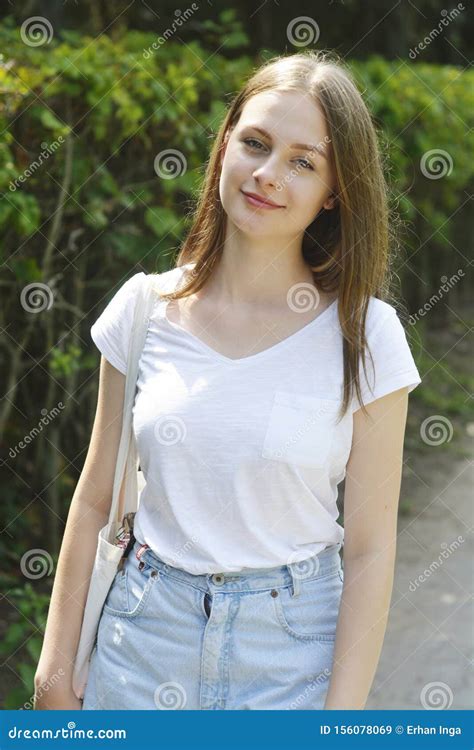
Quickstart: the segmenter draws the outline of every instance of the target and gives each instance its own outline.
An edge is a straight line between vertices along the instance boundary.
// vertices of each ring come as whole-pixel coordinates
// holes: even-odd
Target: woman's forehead
[[[245,104],[238,122],[239,131],[247,127],[259,128],[267,132],[269,136],[283,142],[288,146],[300,144],[315,146],[319,152],[327,150],[329,145],[329,137],[326,121],[322,111],[313,98],[303,92],[291,91],[270,91],[256,94]]]

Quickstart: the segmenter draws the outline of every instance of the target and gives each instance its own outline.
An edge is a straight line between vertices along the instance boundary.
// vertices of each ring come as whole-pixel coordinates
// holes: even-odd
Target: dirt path
[[[402,485],[402,499],[408,499],[412,507],[410,514],[399,517],[396,572],[389,621],[380,662],[366,709],[419,709],[427,707],[464,710],[473,708],[474,682],[472,670],[473,620],[471,597],[473,578],[472,530],[473,508],[474,464],[465,458],[450,462],[450,473],[441,473],[447,461],[432,448],[432,453]]]

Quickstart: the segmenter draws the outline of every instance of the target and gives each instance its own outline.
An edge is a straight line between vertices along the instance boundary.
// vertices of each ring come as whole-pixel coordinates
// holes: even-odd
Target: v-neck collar
[[[227,364],[237,366],[252,362],[270,355],[282,349],[292,343],[298,338],[315,328],[337,308],[338,298],[337,298],[314,319],[287,337],[271,346],[254,354],[243,357],[235,358],[228,357],[214,349],[192,333],[168,318],[166,312],[170,301],[162,299],[161,316],[166,325],[193,340],[202,350],[206,352],[215,359]]]

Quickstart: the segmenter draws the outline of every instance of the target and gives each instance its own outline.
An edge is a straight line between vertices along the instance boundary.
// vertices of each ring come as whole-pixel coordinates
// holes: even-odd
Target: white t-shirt
[[[196,574],[238,572],[251,568],[267,568],[305,560],[332,544],[343,543],[344,529],[337,522],[337,485],[343,480],[351,447],[353,412],[361,406],[355,401],[340,423],[336,424],[343,379],[342,337],[336,301],[300,330],[265,350],[236,360],[222,355],[165,316],[166,301],[157,295],[140,363],[137,395],[133,409],[133,425],[141,467],[146,481],[135,520],[135,537],[148,545],[164,562]],[[368,309],[366,333],[375,364],[376,384],[371,394],[361,366],[361,386],[365,404],[407,385],[411,392],[421,381],[396,310],[389,304],[372,296]],[[135,296],[146,275],[141,271],[122,285],[90,330],[93,340],[107,360],[125,375]],[[161,274],[157,282],[168,290],[178,285],[188,265]],[[370,382],[371,360],[367,356],[367,370]]]

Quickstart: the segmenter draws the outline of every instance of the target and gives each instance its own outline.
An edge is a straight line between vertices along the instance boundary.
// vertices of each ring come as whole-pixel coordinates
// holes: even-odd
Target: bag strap
[[[140,356],[144,345],[155,297],[154,286],[155,274],[148,274],[139,289],[135,303],[134,316],[129,345],[123,409],[122,429],[117,458],[114,480],[112,500],[109,516],[109,523],[116,522],[120,523],[125,513],[137,510],[138,496],[137,475],[138,459],[132,422],[132,412],[136,394],[138,373]],[[110,533],[114,535],[113,527]]]

